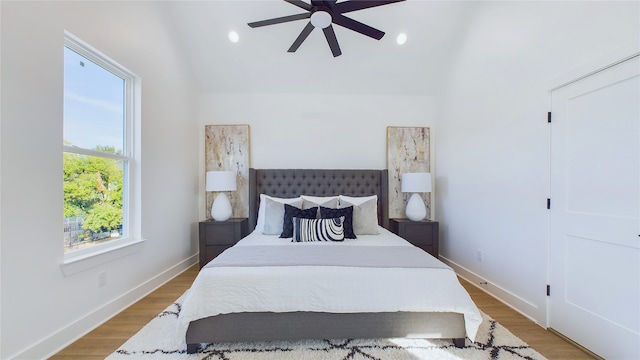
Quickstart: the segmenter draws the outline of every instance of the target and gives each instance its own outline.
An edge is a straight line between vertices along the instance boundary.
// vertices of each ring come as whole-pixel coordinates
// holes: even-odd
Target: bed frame
[[[463,347],[466,334],[463,315],[458,313],[424,313],[402,312],[374,313],[336,313],[294,312],[284,313],[261,312],[257,313],[239,313],[218,315],[190,322],[186,333],[187,353],[195,353],[202,343],[215,343],[249,341],[360,338],[437,338],[452,339],[456,346]],[[249,171],[249,229],[255,229],[259,204],[259,194],[265,194],[283,198],[296,197],[300,195],[321,196],[343,195],[354,196],[378,195],[378,219],[381,226],[388,228],[388,170],[310,169],[251,169]]]

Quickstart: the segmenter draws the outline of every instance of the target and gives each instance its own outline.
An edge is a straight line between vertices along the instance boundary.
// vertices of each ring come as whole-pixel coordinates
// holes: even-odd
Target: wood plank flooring
[[[194,265],[186,271],[113,318],[75,342],[52,357],[53,360],[75,360],[79,359],[88,360],[101,360],[113,352],[188,289],[198,273],[198,265]],[[594,359],[594,358],[557,335],[544,329],[471,284],[461,278],[461,282],[481,310],[502,324],[513,333],[550,360],[559,359],[565,360]]]
[[[507,328],[511,332],[548,359],[575,360],[598,359],[590,354],[588,354],[556,334],[541,327],[514,310],[470,283],[463,279],[459,280],[468,292],[479,309]]]
[[[66,359],[75,360],[81,359],[86,360],[103,360],[156,316],[172,303],[190,287],[199,270],[199,266],[196,264],[161,287],[125,310],[50,358],[58,360]]]

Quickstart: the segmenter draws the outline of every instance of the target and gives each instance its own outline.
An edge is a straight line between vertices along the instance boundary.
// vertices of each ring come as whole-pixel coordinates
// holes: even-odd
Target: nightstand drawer
[[[389,219],[390,230],[397,235],[403,238],[412,244],[424,250],[437,258],[439,255],[439,223],[435,221],[430,221],[426,220],[420,221],[411,221],[407,219]]]
[[[434,238],[432,229],[429,227],[426,228],[420,224],[416,226],[409,224],[404,228],[404,234],[399,236],[404,238],[410,242],[415,245],[426,246],[432,246],[434,243]]]
[[[218,255],[228,248],[236,244],[241,239],[248,234],[248,218],[233,218],[226,221],[216,221],[212,220],[202,221],[199,224],[199,260],[201,268]]]
[[[240,238],[240,228],[233,223],[220,222],[213,226],[204,226],[205,234],[205,245],[232,245],[236,243]]]

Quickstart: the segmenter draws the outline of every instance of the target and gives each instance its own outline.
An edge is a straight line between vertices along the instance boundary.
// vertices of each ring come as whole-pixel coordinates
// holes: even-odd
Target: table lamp
[[[402,175],[401,184],[401,192],[412,193],[407,204],[405,212],[407,218],[413,221],[422,221],[426,216],[426,208],[423,200],[418,193],[422,193],[431,192],[431,173],[406,173]]]
[[[232,171],[208,171],[206,174],[206,184],[205,191],[215,191],[219,192],[215,198],[211,208],[211,215],[214,220],[219,221],[226,221],[232,216],[232,208],[228,198],[224,192],[225,191],[236,191],[236,173]]]

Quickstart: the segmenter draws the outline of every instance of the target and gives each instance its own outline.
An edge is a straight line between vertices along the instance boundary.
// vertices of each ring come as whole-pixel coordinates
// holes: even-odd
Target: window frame
[[[100,157],[110,159],[118,160],[123,162],[123,225],[122,236],[117,239],[80,249],[66,251],[61,241],[62,250],[64,254],[63,269],[66,274],[74,273],[131,253],[138,250],[138,246],[133,246],[144,241],[141,236],[140,187],[140,169],[141,79],[134,73],[72,34],[65,30],[64,35],[64,48],[68,48],[116,75],[124,80],[124,133],[122,154],[114,154],[62,144],[62,154],[68,153]]]

